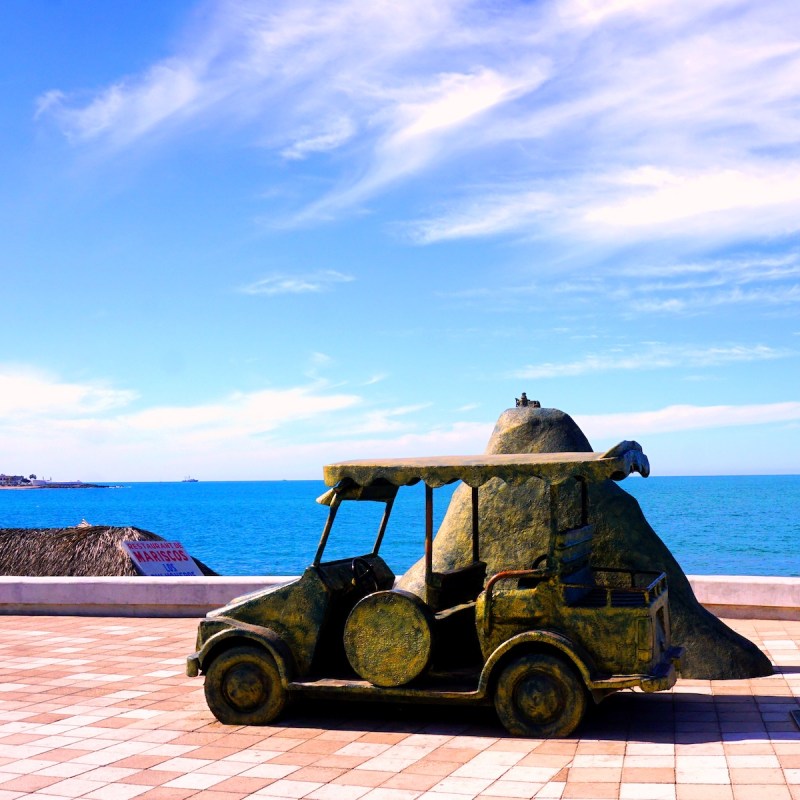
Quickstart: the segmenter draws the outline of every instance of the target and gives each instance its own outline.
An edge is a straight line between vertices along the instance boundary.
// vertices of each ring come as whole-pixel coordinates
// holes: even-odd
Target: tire
[[[513,735],[540,738],[567,737],[576,729],[582,720],[587,704],[585,686],[573,667],[560,657],[548,654],[528,654],[519,657],[506,666],[500,675],[496,688],[494,702],[498,717],[506,729]]]
[[[262,647],[244,645],[231,648],[214,659],[207,671],[204,687],[207,704],[214,715],[222,724],[237,725],[265,725],[278,717],[286,705],[287,696],[274,660]]]

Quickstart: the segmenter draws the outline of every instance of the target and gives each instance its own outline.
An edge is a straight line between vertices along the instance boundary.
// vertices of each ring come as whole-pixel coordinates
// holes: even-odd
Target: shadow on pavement
[[[791,712],[800,710],[800,700],[789,696],[773,695],[680,693],[647,695],[639,692],[622,692],[608,698],[598,706],[591,706],[580,728],[571,738],[588,740],[691,743],[785,740],[800,741],[800,731],[794,723]],[[276,725],[301,728],[320,727],[336,729],[506,738],[510,736],[499,722],[492,707],[470,707],[377,703],[301,702],[290,705]]]

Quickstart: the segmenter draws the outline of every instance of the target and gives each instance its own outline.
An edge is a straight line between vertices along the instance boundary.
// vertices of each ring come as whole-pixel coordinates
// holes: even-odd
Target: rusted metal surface
[[[632,471],[648,474],[648,461],[638,444],[626,441],[606,453],[458,457],[349,462],[324,468],[326,480],[333,488],[319,500],[331,509],[313,562],[300,579],[285,586],[239,598],[200,623],[196,653],[188,657],[187,673],[205,673],[208,705],[219,720],[233,724],[262,724],[278,717],[292,695],[412,702],[494,703],[500,720],[513,734],[543,737],[568,735],[579,724],[589,698],[597,702],[614,690],[635,687],[654,692],[674,685],[682,653],[670,643],[668,594],[664,575],[592,567],[593,528],[588,522],[586,482],[623,478]],[[545,481],[549,495],[549,544],[528,569],[503,569],[488,575],[481,547],[503,531],[479,530],[479,488],[492,478],[521,483],[533,476]],[[393,587],[394,575],[378,553],[385,535],[397,487],[425,481],[424,536],[425,590],[417,595]],[[444,570],[434,571],[433,488],[460,479],[472,487],[471,562]],[[368,500],[386,503],[372,553],[325,562],[324,554],[340,502]]]
[[[649,462],[637,442],[625,442],[604,453],[575,453],[511,454],[348,461],[325,466],[323,472],[325,483],[331,487],[347,480],[361,487],[383,482],[396,486],[412,485],[421,481],[434,488],[461,480],[471,487],[481,486],[494,477],[511,484],[518,484],[534,477],[553,484],[575,477],[596,481],[608,479],[621,480],[636,471],[645,476],[649,474]]]
[[[344,644],[349,663],[360,677],[379,687],[397,687],[408,683],[424,674],[432,661],[434,615],[420,598],[407,592],[395,590],[376,592],[360,600],[349,615],[344,629]]]

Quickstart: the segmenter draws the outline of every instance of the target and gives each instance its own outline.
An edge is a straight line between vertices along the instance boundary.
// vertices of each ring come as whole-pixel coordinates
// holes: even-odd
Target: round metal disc
[[[344,646],[350,664],[359,676],[377,686],[386,687],[402,686],[420,676],[429,666],[432,653],[432,614],[426,605],[416,595],[400,590],[375,592],[357,603],[348,617],[344,632]]]

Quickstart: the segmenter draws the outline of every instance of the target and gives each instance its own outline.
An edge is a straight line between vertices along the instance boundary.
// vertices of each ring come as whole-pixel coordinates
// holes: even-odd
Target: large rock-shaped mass
[[[595,526],[594,565],[639,570],[661,570],[668,574],[673,644],[686,647],[682,676],[696,679],[741,679],[772,674],[771,662],[754,644],[725,625],[698,602],[681,567],[646,520],[636,500],[611,480],[589,486],[590,521]],[[487,562],[489,575],[501,570],[530,568],[536,558],[547,550],[549,530],[549,506],[543,483],[535,478],[520,486],[512,486],[495,479],[480,489],[481,559]],[[489,453],[591,452],[590,443],[575,422],[562,411],[529,406],[510,409],[501,415],[485,451]],[[468,564],[471,559],[471,494],[468,486],[458,487],[434,541],[434,570],[445,570]],[[424,564],[421,560],[402,577],[398,587],[422,595],[424,588]]]

